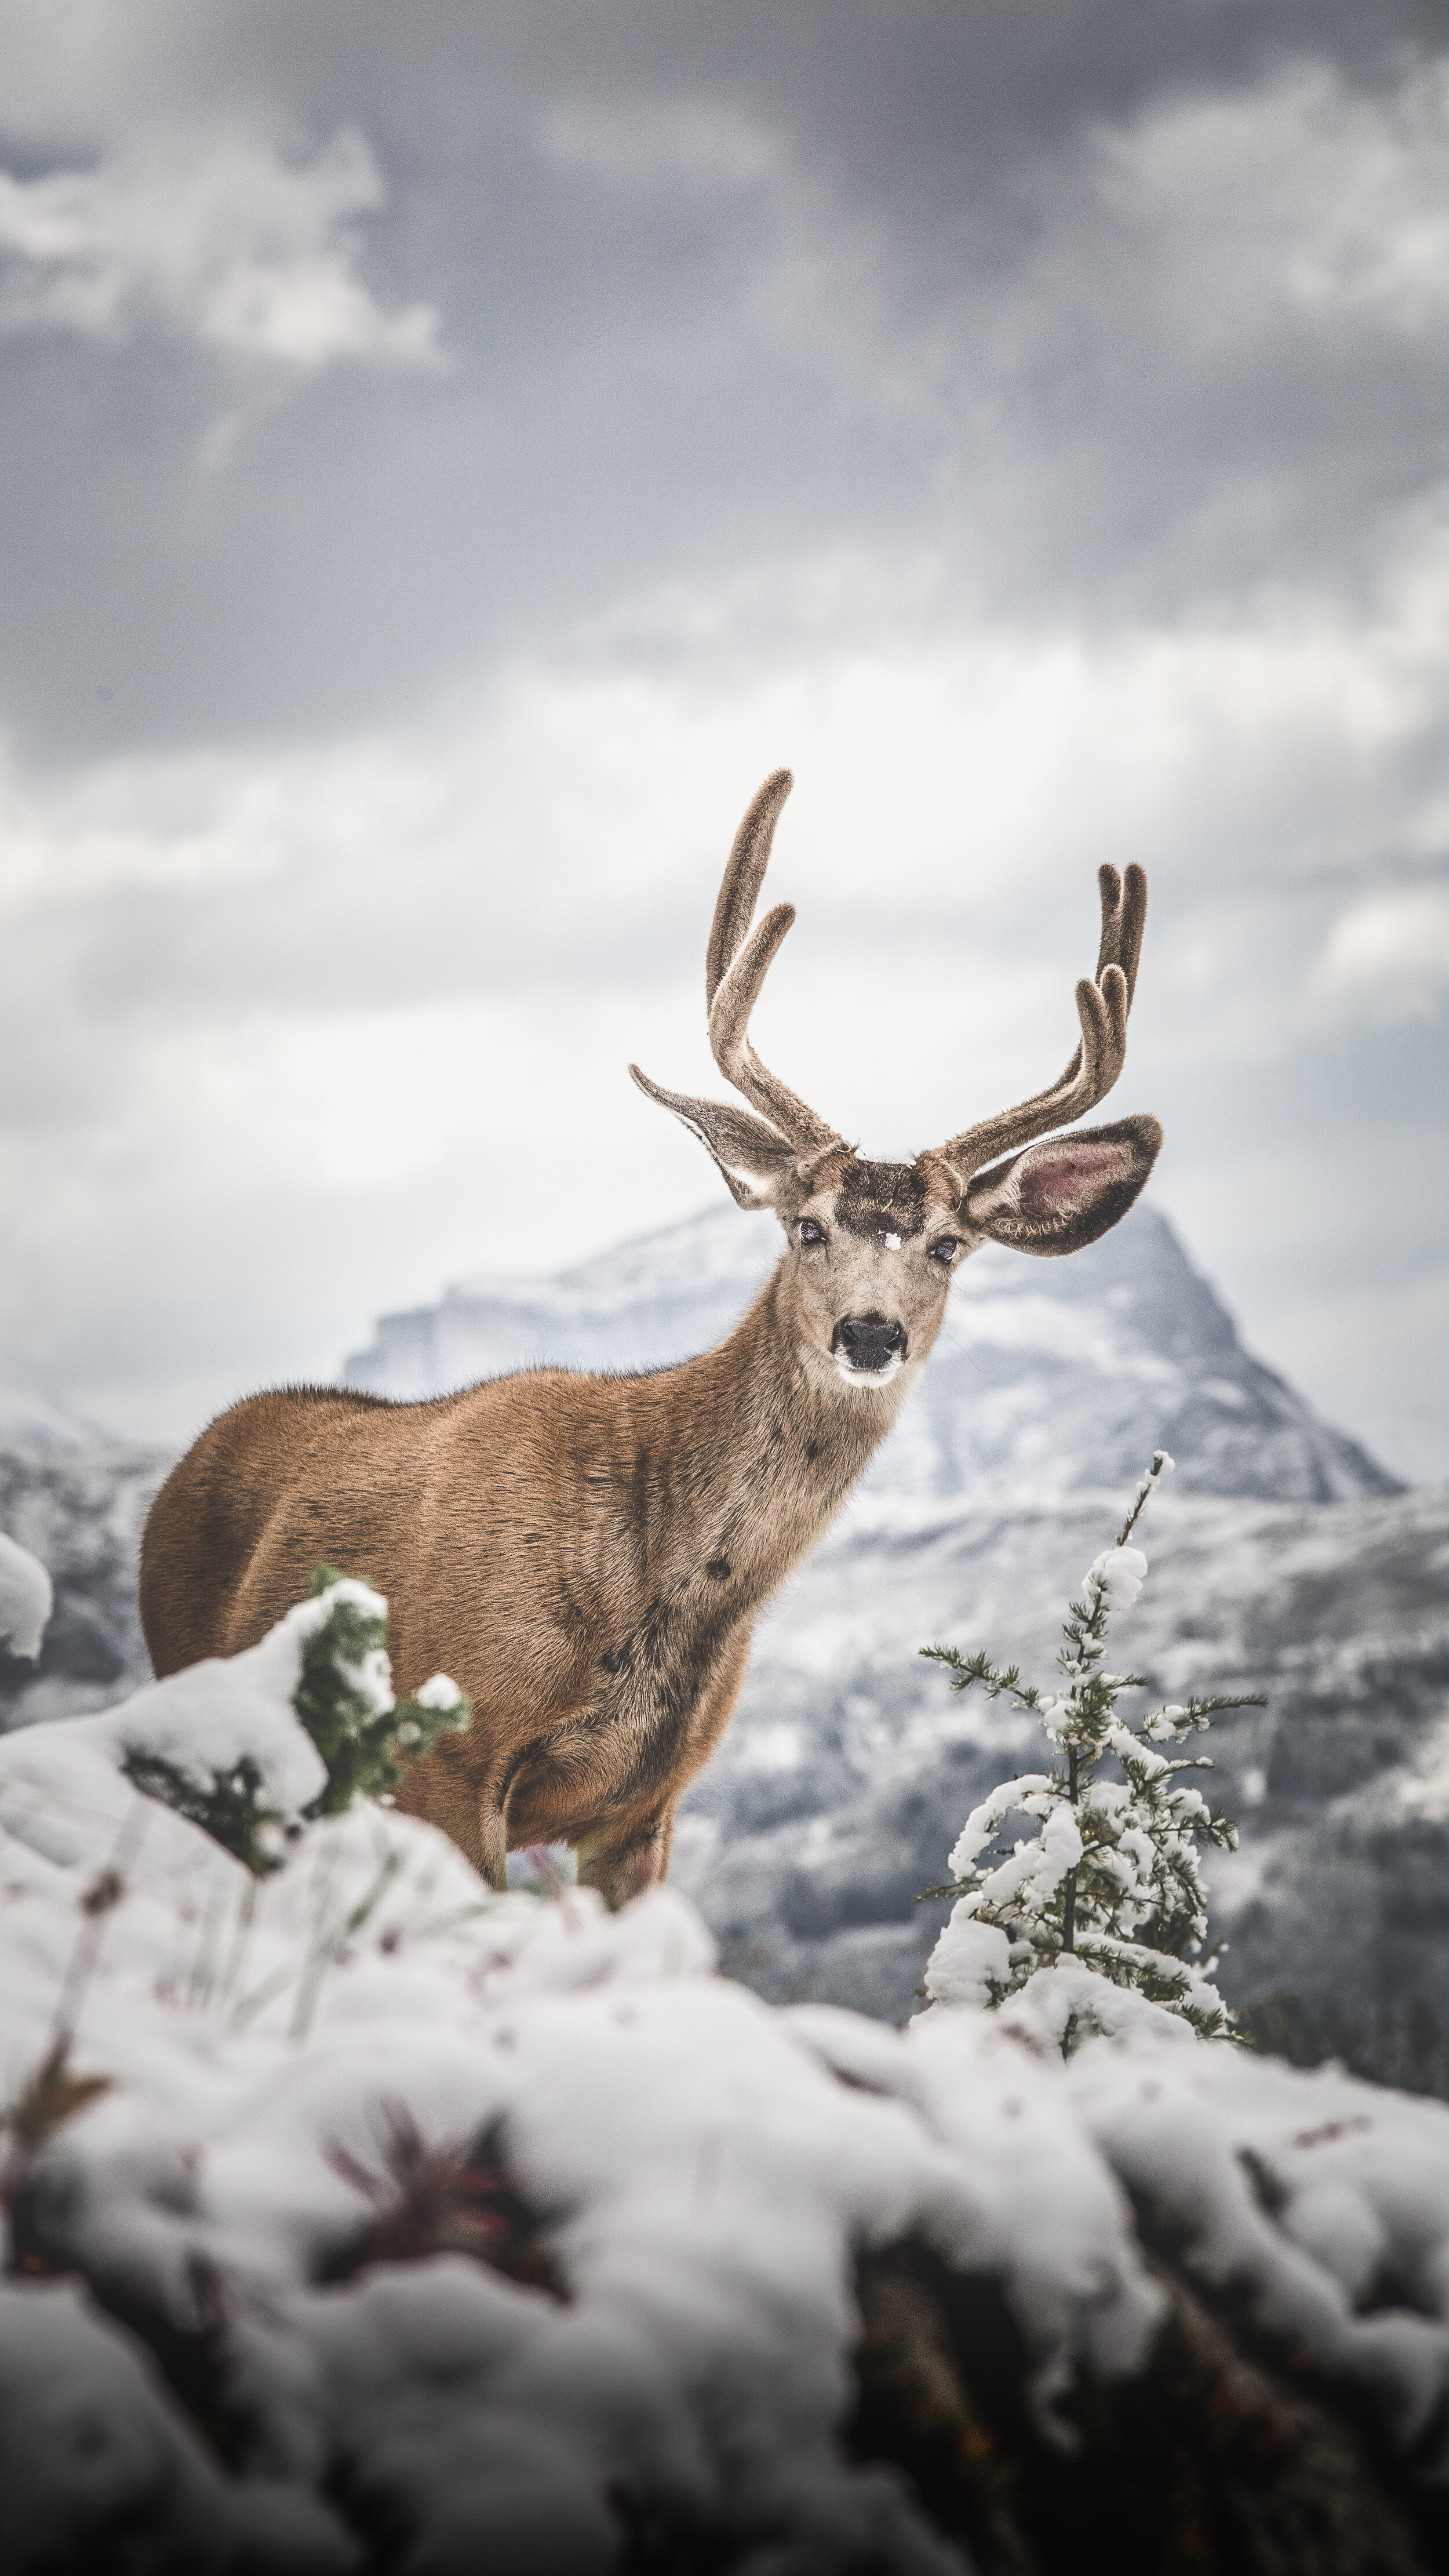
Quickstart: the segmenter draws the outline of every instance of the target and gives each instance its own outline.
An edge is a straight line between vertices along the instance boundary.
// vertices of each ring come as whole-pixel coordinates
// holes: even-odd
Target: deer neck
[[[791,1298],[788,1259],[776,1270],[735,1330],[715,1349],[667,1374],[671,1398],[668,1434],[673,1458],[689,1461],[689,1544],[709,1550],[708,1562],[727,1565],[752,1602],[763,1599],[805,1554],[844,1501],[895,1421],[917,1370],[908,1364],[885,1388],[850,1387],[803,1342]],[[665,1481],[674,1483],[672,1460],[663,1462]]]

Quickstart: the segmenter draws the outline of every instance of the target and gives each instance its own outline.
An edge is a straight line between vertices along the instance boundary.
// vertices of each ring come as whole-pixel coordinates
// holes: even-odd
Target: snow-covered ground
[[[1041,1977],[999,2015],[937,2005],[901,2032],[831,2007],[775,2008],[715,1972],[713,1941],[687,1900],[665,1888],[611,1918],[579,1890],[492,1896],[445,1840],[381,1806],[306,1824],[320,1765],[290,1706],[310,1603],[248,1655],[156,1685],[114,1710],[27,1727],[0,1742],[0,1956],[12,2275],[0,2290],[0,2491],[16,2570],[162,2569],[587,2571],[705,2564],[749,2576],[964,2570],[969,2561],[901,2478],[844,2447],[859,2330],[854,2269],[873,2249],[917,2241],[957,2274],[997,2282],[1023,2347],[1024,2398],[1046,2441],[1071,2442],[1073,2390],[1131,2379],[1151,2363],[1169,2301],[1132,2214],[1150,2206],[1210,2295],[1232,2292],[1260,2333],[1345,2390],[1421,2474],[1449,2475],[1449,2109],[1250,2057],[1108,1987],[1096,1993],[1104,2032],[1061,2061],[1062,2005],[1099,1986],[1077,1968]],[[197,1825],[133,1788],[121,1767],[139,1751],[226,1775],[247,1759],[288,1835],[276,1873],[256,1881]]]

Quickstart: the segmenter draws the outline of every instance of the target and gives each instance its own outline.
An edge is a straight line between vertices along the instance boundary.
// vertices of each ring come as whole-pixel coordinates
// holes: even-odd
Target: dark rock
[[[861,2323],[856,2399],[847,2437],[856,2456],[897,2466],[945,2533],[967,2545],[982,2576],[1118,2576],[1427,2576],[1444,2565],[1449,2525],[1441,2488],[1422,2486],[1364,2415],[1362,2396],[1316,2379],[1294,2354],[1243,2328],[1169,2257],[1156,2265],[1170,2305],[1145,2374],[1120,2383],[1080,2382],[1070,2403],[1078,2438],[1070,2449],[1043,2436],[1026,2401],[1028,2359],[993,2280],[956,2274],[927,2246],[911,2241],[862,2256],[856,2272]]]

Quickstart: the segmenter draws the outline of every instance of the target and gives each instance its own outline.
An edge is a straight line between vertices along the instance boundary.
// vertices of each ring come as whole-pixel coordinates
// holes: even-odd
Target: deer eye
[[[822,1245],[827,1239],[824,1228],[814,1220],[808,1217],[800,1220],[798,1231],[801,1243],[807,1245]]]
[[[929,1258],[948,1266],[960,1248],[958,1238],[944,1237],[936,1240],[930,1247]]]

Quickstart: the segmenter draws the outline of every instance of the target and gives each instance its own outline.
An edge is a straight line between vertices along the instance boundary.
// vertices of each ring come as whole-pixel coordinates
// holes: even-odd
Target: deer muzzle
[[[901,1323],[876,1314],[838,1320],[832,1336],[831,1349],[842,1374],[852,1379],[869,1379],[879,1383],[894,1375],[906,1358],[907,1334]]]

